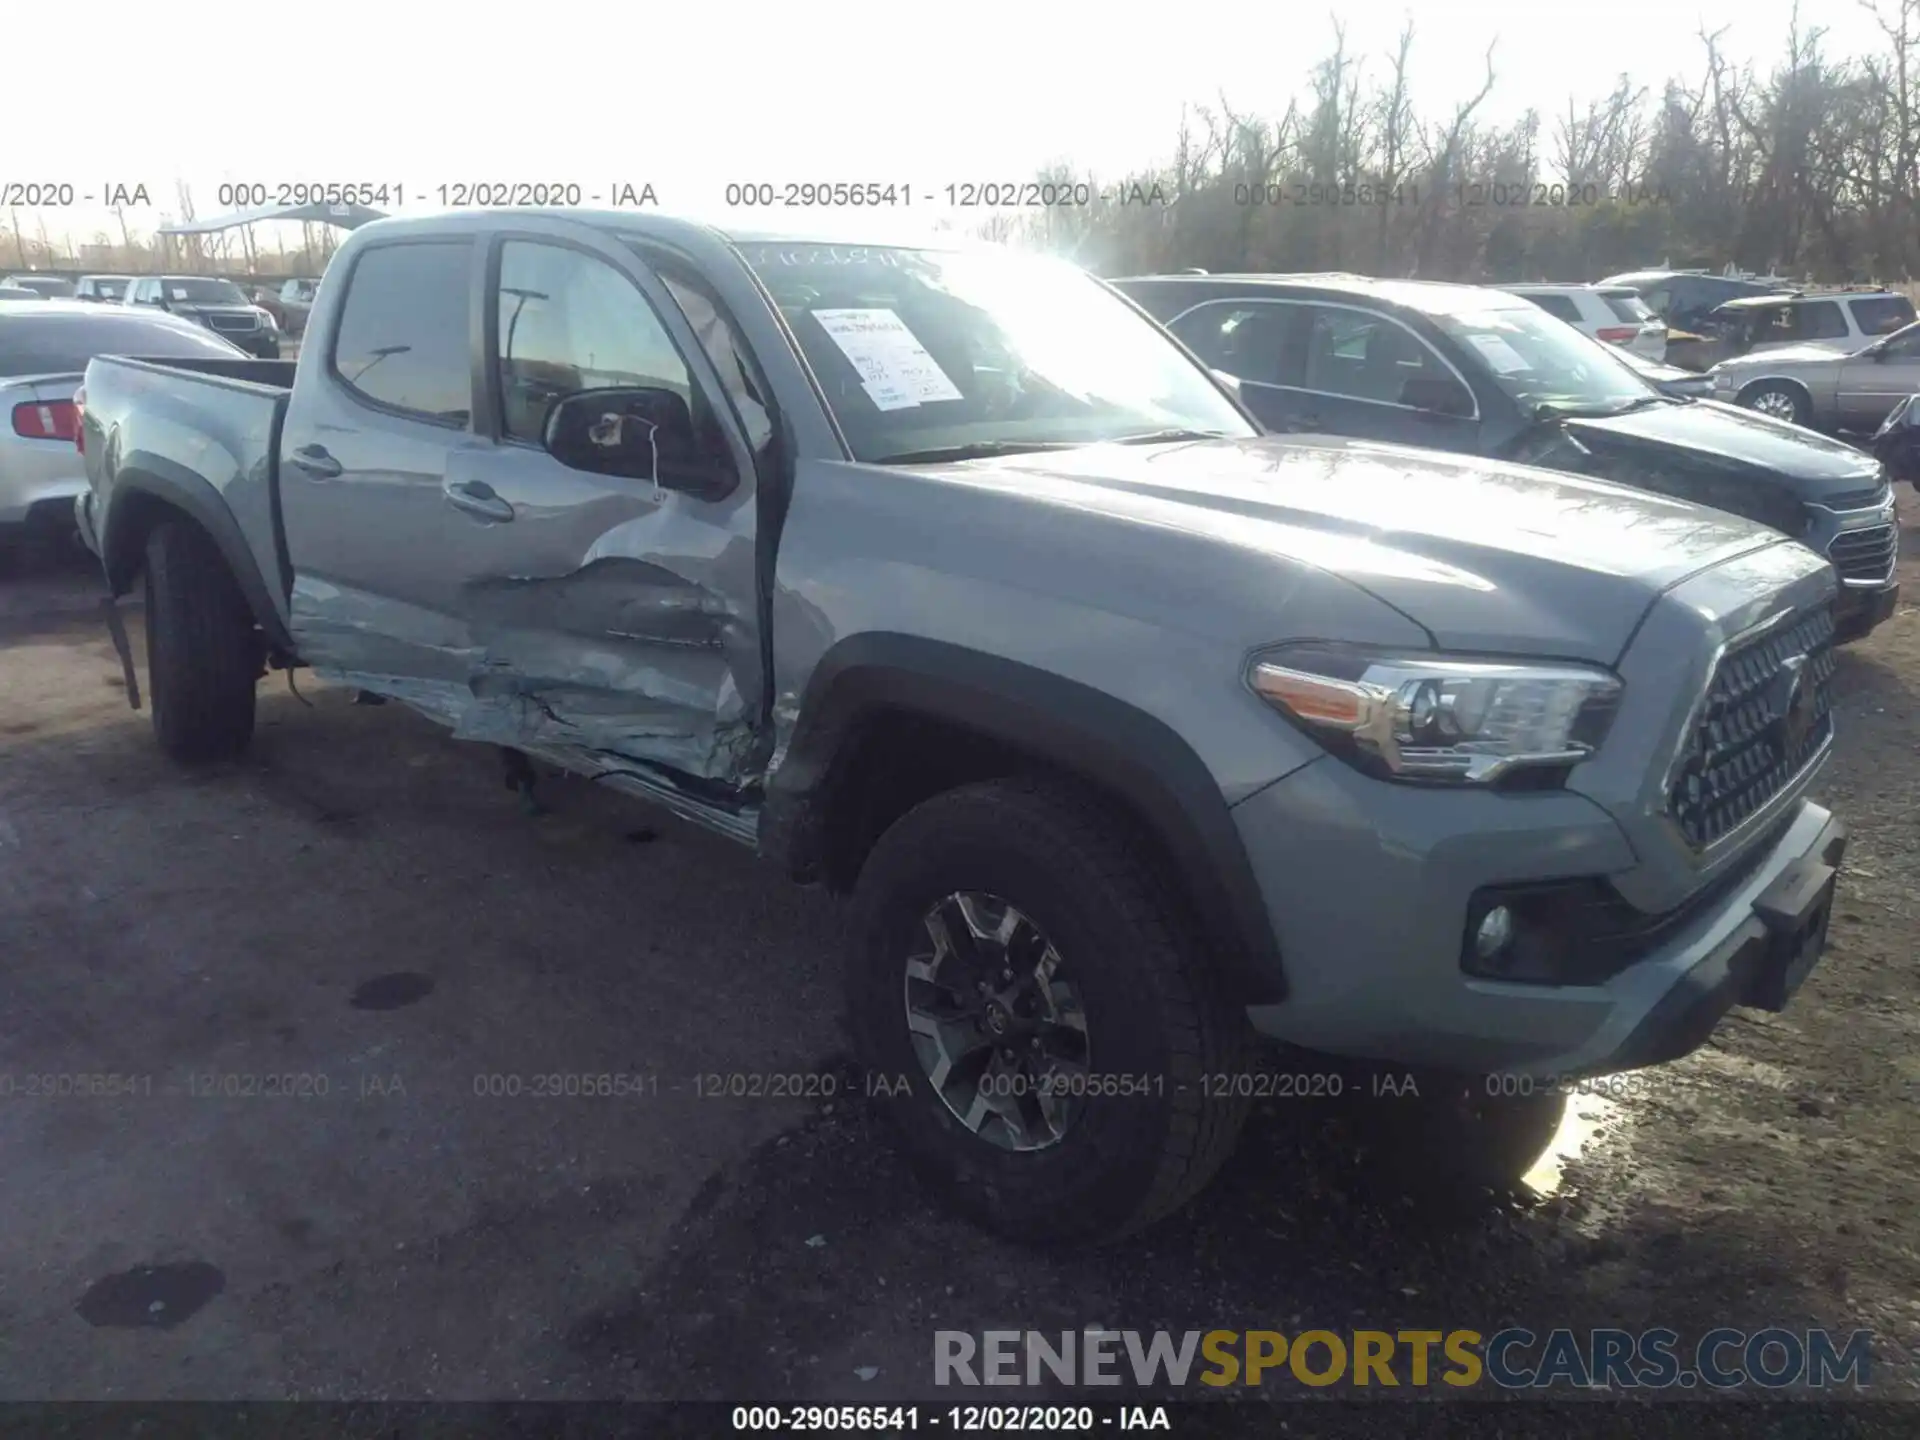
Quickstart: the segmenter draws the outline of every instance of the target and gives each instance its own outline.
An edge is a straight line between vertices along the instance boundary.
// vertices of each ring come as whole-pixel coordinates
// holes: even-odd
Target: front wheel
[[[1782,382],[1765,382],[1743,393],[1738,402],[1744,407],[1773,418],[1802,426],[1808,425],[1811,417],[1811,409],[1806,396],[1798,387]]]
[[[925,801],[889,828],[866,861],[855,889],[855,947],[847,963],[848,1003],[857,1052],[906,1149],[945,1200],[1007,1238],[1038,1243],[1098,1242],[1120,1238],[1172,1212],[1205,1187],[1232,1148],[1248,1105],[1208,1077],[1234,1072],[1248,1050],[1245,1009],[1230,1002],[1160,869],[1132,838],[1128,822],[1097,799],[1039,781],[1002,780],[967,786]]]

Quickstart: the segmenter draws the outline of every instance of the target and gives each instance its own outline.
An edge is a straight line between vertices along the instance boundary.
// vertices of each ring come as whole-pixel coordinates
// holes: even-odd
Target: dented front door
[[[406,635],[369,635],[368,666],[334,664],[355,683],[401,698],[450,724],[461,738],[540,751],[595,769],[692,779],[736,790],[755,776],[763,685],[756,619],[753,475],[729,415],[706,404],[714,379],[670,294],[636,258],[580,226],[489,236],[480,297],[484,351],[475,373],[474,424],[446,447],[441,473],[413,486],[403,527],[372,545],[391,574],[364,576],[368,593],[404,596],[431,619],[395,609],[387,618]],[[540,444],[548,404],[569,391],[622,384],[676,389],[710,417],[732,458],[738,482],[726,497],[711,502],[637,480],[570,469]],[[394,506],[374,497],[364,508],[369,523]],[[374,630],[389,628],[378,612],[368,613]]]

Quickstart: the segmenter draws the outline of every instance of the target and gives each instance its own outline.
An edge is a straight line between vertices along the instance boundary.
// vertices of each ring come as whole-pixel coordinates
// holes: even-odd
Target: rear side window
[[[1798,339],[1821,339],[1844,338],[1850,333],[1839,303],[1835,301],[1812,301],[1793,306],[1792,333]]]
[[[1889,334],[1915,321],[1916,313],[1913,303],[1904,296],[1886,296],[1856,299],[1849,302],[1860,332],[1869,335]]]
[[[1579,324],[1582,318],[1578,308],[1571,296],[1560,294],[1528,294],[1524,297],[1536,306],[1564,322]]]
[[[1302,356],[1289,345],[1294,307],[1269,302],[1238,306],[1230,304],[1206,305],[1181,318],[1170,329],[1207,366],[1242,380],[1265,384],[1298,385]]]
[[[1602,292],[1602,297],[1608,308],[1616,318],[1625,323],[1640,324],[1654,318],[1654,313],[1640,296],[1630,291]]]
[[[469,307],[472,249],[466,241],[381,245],[362,252],[351,272],[334,345],[333,370],[351,391],[379,406],[449,426],[464,426],[470,417],[471,387]]]
[[[244,358],[244,352],[200,328],[153,321],[137,312],[124,314],[109,311],[100,314],[58,315],[0,318],[0,377],[83,372],[90,359],[103,354],[167,359]]]

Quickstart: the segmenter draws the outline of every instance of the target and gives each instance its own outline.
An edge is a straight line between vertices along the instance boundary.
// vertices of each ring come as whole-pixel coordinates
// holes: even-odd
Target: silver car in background
[[[1760,351],[1721,362],[1707,372],[1714,398],[1813,429],[1874,432],[1899,402],[1920,390],[1920,322],[1915,322],[1850,354],[1815,345],[1793,346]]]
[[[74,497],[86,489],[84,458],[76,449],[77,413],[74,396],[91,358],[113,354],[168,359],[237,358],[242,352],[201,327],[170,316],[77,301],[36,299],[32,301],[0,301],[0,545],[36,538],[57,538],[72,532]]]

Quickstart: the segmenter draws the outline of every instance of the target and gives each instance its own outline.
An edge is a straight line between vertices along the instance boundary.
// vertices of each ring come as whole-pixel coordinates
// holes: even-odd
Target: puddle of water
[[[1620,1102],[1601,1096],[1575,1096],[1568,1103],[1558,1126],[1547,1148],[1522,1179],[1522,1184],[1542,1198],[1555,1194],[1562,1184],[1566,1165],[1578,1156],[1606,1124],[1620,1117]]]

